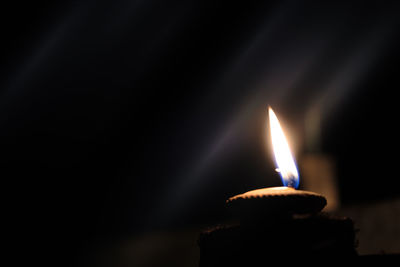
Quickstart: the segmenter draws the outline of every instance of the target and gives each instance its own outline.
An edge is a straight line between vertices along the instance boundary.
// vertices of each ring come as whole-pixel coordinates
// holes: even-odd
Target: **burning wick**
[[[227,200],[227,204],[238,207],[240,213],[248,214],[250,210],[266,211],[275,213],[296,214],[311,214],[316,213],[322,210],[326,204],[326,198],[316,193],[300,190],[295,190],[299,185],[299,174],[287,141],[278,119],[271,107],[268,110],[269,116],[269,125],[273,150],[275,158],[276,165],[284,186],[280,187],[273,187],[254,190],[241,194],[232,197]]]

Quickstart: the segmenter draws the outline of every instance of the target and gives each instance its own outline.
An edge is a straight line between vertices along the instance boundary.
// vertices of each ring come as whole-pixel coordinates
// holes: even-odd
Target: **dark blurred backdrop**
[[[2,56],[0,78],[0,169],[8,218],[19,229],[12,232],[14,241],[28,249],[39,248],[39,256],[55,255],[69,265],[90,262],[100,247],[132,236],[191,228],[216,223],[225,216],[224,202],[227,197],[255,188],[280,185],[267,138],[267,104],[272,106],[286,129],[297,156],[315,151],[334,158],[342,206],[360,205],[399,197],[398,151],[399,37],[399,1],[142,1],[84,1],[42,3],[34,1],[3,4],[1,20]],[[318,134],[308,134],[306,121],[310,113],[318,117]]]

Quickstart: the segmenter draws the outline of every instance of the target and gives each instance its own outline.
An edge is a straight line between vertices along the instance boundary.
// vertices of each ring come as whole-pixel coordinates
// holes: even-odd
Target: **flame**
[[[275,157],[275,161],[277,166],[277,170],[280,174],[284,185],[290,187],[297,188],[299,184],[299,176],[297,168],[291,152],[287,141],[278,119],[273,110],[269,106],[269,123],[270,127],[272,144]]]

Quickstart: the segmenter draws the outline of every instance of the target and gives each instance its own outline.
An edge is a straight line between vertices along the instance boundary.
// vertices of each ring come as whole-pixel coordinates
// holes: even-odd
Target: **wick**
[[[296,183],[295,177],[291,176],[287,181],[287,187],[289,187],[293,189],[296,189],[295,185]]]

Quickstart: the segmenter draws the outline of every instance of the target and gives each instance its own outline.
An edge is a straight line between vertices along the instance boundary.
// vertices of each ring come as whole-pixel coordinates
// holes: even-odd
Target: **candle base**
[[[348,256],[357,256],[355,248],[355,233],[352,219],[333,217],[319,212],[326,206],[326,200],[323,196],[313,192],[298,190],[286,187],[270,187],[251,191],[229,198],[226,202],[238,220],[238,224],[220,226],[209,229],[200,234],[198,243],[200,248],[200,266],[252,266],[269,258],[278,259],[303,259],[312,257],[329,256],[333,257]]]

